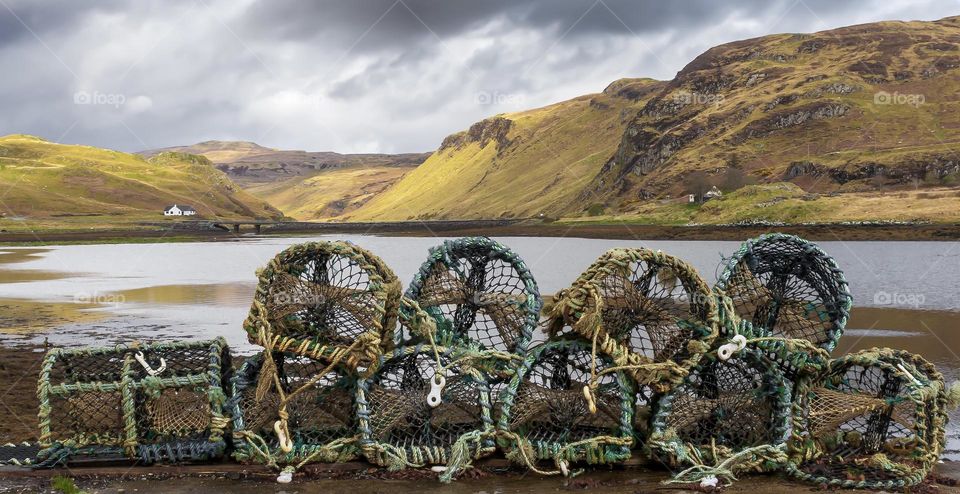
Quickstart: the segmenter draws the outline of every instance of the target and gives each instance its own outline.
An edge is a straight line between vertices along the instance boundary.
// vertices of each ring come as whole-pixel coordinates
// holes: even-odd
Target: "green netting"
[[[835,261],[815,244],[791,235],[772,233],[748,240],[726,262],[715,287],[731,298],[736,314],[765,336],[775,336],[791,339],[804,339],[827,351],[832,351],[841,335],[848,319],[852,301],[847,282]]]
[[[612,359],[602,355],[593,357],[590,342],[571,340],[555,340],[531,349],[508,385],[500,395],[501,406],[497,432],[498,442],[510,459],[543,474],[568,473],[568,466],[576,463],[603,464],[622,462],[630,458],[633,441],[634,386],[624,372],[611,370],[614,366]],[[537,466],[541,460],[550,461],[559,471],[548,472]],[[585,392],[586,387],[593,387],[590,393]]]
[[[230,422],[224,410],[226,396],[223,385],[231,367],[227,345],[222,338],[210,341],[121,346],[110,348],[57,349],[48,352],[43,362],[38,386],[40,437],[39,465],[50,466],[88,458],[137,460],[143,463],[199,461],[222,457],[226,444],[223,432]]]
[[[628,371],[640,387],[649,386],[658,391],[665,391],[683,379],[690,368],[710,346],[717,335],[719,322],[716,302],[709,288],[693,267],[681,260],[658,251],[641,248],[610,250],[602,256],[567,289],[560,292],[548,310],[550,319],[547,332],[554,336],[572,332],[592,342],[597,351],[611,357],[615,365]]]
[[[683,382],[658,399],[650,437],[647,444],[654,456],[670,466],[688,468],[674,477],[676,482],[695,482],[711,476],[719,477],[728,482],[741,472],[774,470],[786,461],[785,446],[791,413],[791,399],[790,386],[776,364],[754,349],[746,348],[725,360],[714,353],[707,354],[690,372]]]
[[[801,383],[802,399],[796,403],[788,471],[795,477],[817,484],[850,488],[899,489],[916,485],[924,479],[938,459],[943,447],[947,407],[947,392],[942,377],[932,365],[919,356],[891,349],[872,349],[841,357],[831,362],[828,373],[820,379],[810,379]]]
[[[486,376],[472,365],[472,356],[442,347],[418,345],[398,348],[391,354],[383,356],[373,375],[358,381],[357,406],[361,439],[360,444],[366,458],[371,462],[394,470],[432,465],[450,465],[453,469],[449,474],[469,465],[470,460],[490,454],[495,450],[492,438],[493,424],[489,387]]]
[[[357,420],[354,402],[356,391],[356,377],[341,367],[333,367],[302,356],[275,352],[271,355],[259,354],[246,360],[231,381],[233,396],[228,405],[233,418],[234,458],[242,462],[256,462],[279,468],[291,466],[296,468],[311,462],[340,462],[349,461],[359,456]],[[263,371],[265,359],[274,370]],[[282,393],[277,389],[278,382]]]
[[[349,242],[307,242],[292,246],[280,253],[258,272],[259,281],[250,313],[243,325],[250,342],[272,350],[301,354],[315,359],[336,362],[343,361],[352,366],[367,364],[393,346],[393,336],[400,295],[400,283],[392,271],[375,255]]]
[[[538,323],[542,304],[536,282],[521,258],[507,247],[491,239],[483,237],[467,237],[443,242],[440,246],[434,247],[407,289],[406,296],[415,301],[437,321],[436,343],[443,345],[464,345],[484,350],[523,354]],[[405,344],[429,342],[424,334],[399,334],[398,339],[406,339]]]

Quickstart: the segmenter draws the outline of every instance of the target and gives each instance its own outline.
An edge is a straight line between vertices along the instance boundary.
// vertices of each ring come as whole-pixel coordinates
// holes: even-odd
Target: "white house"
[[[704,194],[704,201],[716,198],[722,197],[722,192],[714,185],[708,192]]]
[[[175,204],[164,209],[163,214],[166,216],[192,216],[197,214],[197,211],[193,208],[189,206],[179,206]]]

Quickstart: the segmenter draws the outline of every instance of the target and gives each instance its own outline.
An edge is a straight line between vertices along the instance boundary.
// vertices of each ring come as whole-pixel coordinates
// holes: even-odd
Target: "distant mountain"
[[[201,218],[281,218],[281,212],[243,190],[204,157],[175,152],[163,152],[147,157],[88,146],[56,144],[28,134],[0,136],[0,186],[4,191],[3,201],[5,219],[31,219],[36,226],[41,219],[71,217],[103,218],[111,222],[118,220],[160,220],[164,207],[174,204],[194,207]]]
[[[301,220],[327,219],[352,211],[393,184],[425,160],[431,153],[381,154],[343,154],[332,152],[309,152],[297,150],[281,150],[264,147],[252,142],[240,141],[207,141],[191,145],[139,152],[148,157],[160,152],[171,151],[201,155],[212,161],[216,167],[250,192],[282,210],[285,215]]]
[[[401,180],[341,219],[356,220],[399,220],[437,218],[616,215],[654,222],[704,222],[770,219],[809,221],[883,218],[957,220],[960,200],[952,191],[960,180],[960,16],[933,22],[879,22],[808,34],[780,34],[730,43],[712,48],[689,63],[671,80],[628,79],[615,82],[599,94],[583,96],[538,109],[490,117],[446,138],[433,155]],[[750,186],[702,208],[686,203],[687,194],[699,194],[714,184],[727,192]],[[869,202],[892,190],[901,191],[903,198]]]
[[[160,152],[173,151],[205,156],[213,162],[215,166],[240,184],[244,185],[272,183],[294,177],[311,176],[319,172],[350,167],[379,167],[383,166],[406,167],[414,167],[422,163],[430,153],[382,154],[342,154],[334,152],[310,152],[299,150],[281,150],[264,147],[252,142],[242,141],[219,141],[213,140],[190,145],[143,151],[137,153],[146,156],[151,156]]]

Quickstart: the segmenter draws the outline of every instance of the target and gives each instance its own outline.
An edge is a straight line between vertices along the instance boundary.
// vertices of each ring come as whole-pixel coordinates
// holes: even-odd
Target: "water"
[[[245,316],[256,282],[255,271],[280,250],[304,240],[342,238],[355,242],[381,256],[403,281],[410,280],[431,247],[441,239],[349,235],[302,238],[256,238],[230,242],[82,245],[57,246],[38,248],[9,248],[0,250],[0,299],[24,299],[47,302],[53,305],[95,303],[102,307],[83,309],[100,313],[94,329],[110,328],[109,339],[170,337],[189,338],[224,336],[238,349],[247,346],[240,325]],[[957,311],[960,306],[960,294],[954,281],[960,278],[960,250],[955,243],[923,242],[821,242],[822,248],[835,257],[846,273],[857,306],[936,311]],[[709,282],[714,282],[723,255],[730,255],[740,243],[715,241],[635,241],[568,238],[508,237],[498,239],[518,252],[525,259],[545,295],[565,287],[599,255],[611,247],[646,246],[679,256],[694,265]],[[90,344],[89,323],[67,327],[52,327],[28,333],[7,330],[3,340],[35,342],[45,337],[58,344]],[[882,320],[858,329],[912,331],[922,334],[930,332],[919,323],[899,321],[895,327]]]

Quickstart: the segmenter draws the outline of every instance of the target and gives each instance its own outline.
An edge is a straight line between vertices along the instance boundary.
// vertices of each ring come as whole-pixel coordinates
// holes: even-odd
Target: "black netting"
[[[291,462],[301,461],[317,450],[337,441],[352,438],[358,433],[355,405],[356,379],[342,370],[331,370],[320,376],[327,366],[308,358],[274,352],[273,359],[277,366],[277,375],[286,396],[298,391],[287,403],[288,426],[294,450],[287,457],[279,450],[280,442],[274,428],[280,417],[280,396],[273,383],[258,400],[257,389],[261,379],[262,355],[248,359],[234,378],[235,397],[231,404],[238,452],[234,455],[242,460],[265,461],[265,457],[260,457],[247,441],[248,433],[256,435],[270,448],[272,453]],[[315,457],[316,462],[328,459]],[[304,385],[308,387],[298,392]]]
[[[851,298],[842,273],[831,258],[813,244],[789,235],[772,234],[748,241],[726,264],[717,286],[731,298],[737,315],[768,335],[807,340],[825,349],[832,350],[843,330],[850,311]]]
[[[464,435],[476,431],[485,431],[491,429],[489,386],[481,373],[468,371],[456,365],[451,356],[441,349],[439,368],[433,349],[408,347],[399,350],[380,367],[373,376],[361,383],[366,405],[366,423],[362,430],[365,442],[374,446],[367,448],[368,458],[377,463],[385,463],[384,451],[390,454],[403,456],[414,464],[445,463],[455,442]],[[432,381],[440,374],[445,381],[439,394],[440,400],[435,406],[428,402],[428,397],[435,386]]]
[[[703,290],[704,285],[695,273],[678,273],[676,267],[665,263],[656,258],[639,258],[630,262],[627,268],[603,273],[592,280],[599,289],[604,305],[602,313],[602,324],[607,333],[616,340],[626,344],[632,352],[646,357],[654,362],[681,361],[689,357],[686,342],[702,336],[700,327],[710,318],[711,310],[710,295]]]
[[[506,351],[523,351],[530,338],[530,334],[539,317],[540,300],[535,282],[520,258],[503,246],[486,238],[466,238],[446,243],[432,250],[429,259],[421,268],[407,292],[407,296],[414,300],[437,320],[439,333],[445,343],[474,341],[487,349]]]
[[[224,341],[220,339],[210,342],[161,344],[107,349],[52,350],[45,359],[39,386],[42,459],[57,463],[87,456],[135,459],[148,462],[159,458],[152,453],[159,448],[172,451],[161,455],[164,461],[204,460],[223,452],[225,445],[222,435],[226,424],[222,407],[226,397],[222,384],[229,376],[229,354]],[[176,453],[180,451],[198,451],[198,447],[205,450],[200,456]]]
[[[552,451],[571,443],[604,436],[631,437],[633,428],[624,424],[624,407],[628,408],[627,416],[632,414],[633,392],[624,382],[624,377],[616,373],[599,375],[593,395],[597,413],[591,413],[583,388],[590,384],[592,358],[589,345],[561,342],[548,344],[530,351],[536,359],[510,383],[516,389],[512,402],[507,405],[507,416],[501,419],[500,426],[531,442],[535,451]],[[607,358],[599,357],[595,373],[600,374],[611,365]]]
[[[795,420],[800,440],[812,442],[818,448],[816,457],[799,465],[796,473],[808,480],[826,484],[880,488],[909,486],[920,481],[938,457],[942,443],[942,424],[938,399],[943,384],[935,375],[933,380],[910,362],[889,354],[877,355],[867,351],[839,359],[833,363],[826,379],[813,383],[805,392],[801,403],[803,414]]]
[[[713,358],[706,359],[678,386],[662,398],[655,426],[657,433],[674,432],[680,443],[696,448],[702,457],[712,456],[714,448],[727,453],[762,445],[778,445],[784,442],[790,414],[789,387],[775,366],[755,352],[743,351],[726,361]],[[673,453],[667,448],[666,453]]]

